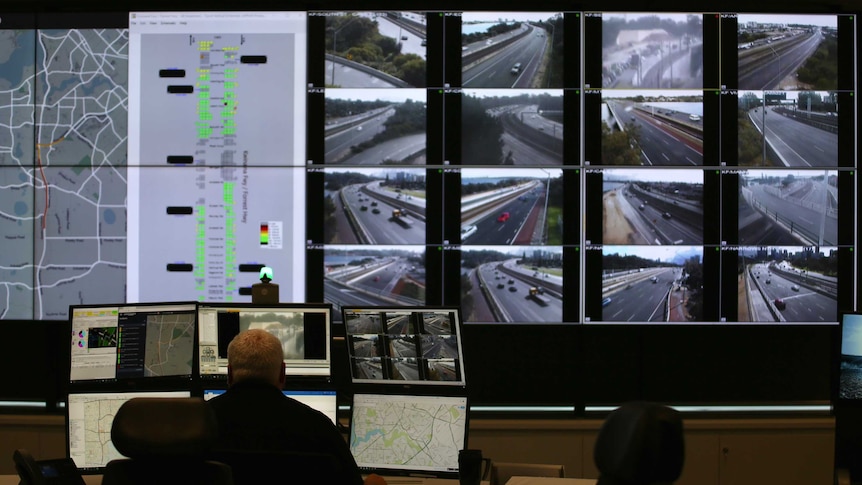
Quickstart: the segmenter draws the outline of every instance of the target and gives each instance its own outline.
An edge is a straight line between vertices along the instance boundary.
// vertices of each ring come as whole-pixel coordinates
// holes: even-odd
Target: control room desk
[[[432,478],[418,479],[408,479],[401,477],[387,477],[387,483],[390,485],[397,485],[400,483],[409,483],[412,485],[459,485],[458,479],[436,479]],[[19,485],[19,477],[16,475],[0,475],[0,485]],[[102,475],[84,475],[84,480],[87,485],[101,485]],[[481,485],[488,485],[488,481],[483,481]]]

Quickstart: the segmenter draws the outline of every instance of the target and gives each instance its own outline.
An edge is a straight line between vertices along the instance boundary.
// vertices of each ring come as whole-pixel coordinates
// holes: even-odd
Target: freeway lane
[[[401,45],[400,52],[403,54],[414,54],[424,58],[426,57],[426,47],[422,43],[425,37],[416,34],[411,30],[400,26],[397,21],[393,21],[386,17],[377,17],[378,30],[381,35],[395,39],[397,43]]]
[[[664,322],[664,308],[665,298],[675,279],[679,274],[679,269],[667,268],[662,271],[654,274],[656,282],[646,279],[632,283],[628,288],[616,292],[611,295],[612,301],[602,309],[602,321],[639,322]]]
[[[632,110],[632,123],[639,128],[638,143],[642,151],[645,165],[673,165],[694,166],[703,165],[702,147],[698,150],[690,145],[668,125],[657,119],[652,119],[647,115],[636,110]]]
[[[393,210],[404,208],[398,204],[391,204],[383,199],[377,200],[366,193],[349,190],[344,198],[347,202],[354,217],[363,229],[371,244],[387,245],[392,244],[425,244],[426,226],[425,221],[416,217],[404,217],[403,220],[393,217]]]
[[[515,199],[499,207],[493,212],[474,223],[477,229],[476,234],[470,237],[469,244],[474,245],[509,245],[513,244],[531,212],[536,204],[545,199],[532,195],[526,195],[523,200]]]
[[[463,87],[468,88],[527,88],[532,87],[533,78],[545,54],[547,42],[547,37],[544,30],[522,23],[521,29],[512,33],[508,33],[497,37],[506,37],[519,34],[525,31],[529,32],[521,38],[495,52],[472,66],[468,66],[462,73]],[[520,63],[520,67],[516,73],[512,70],[516,63]],[[494,38],[491,42],[500,42],[499,38]]]
[[[618,191],[615,202],[618,208],[623,205],[622,212],[639,235],[639,238],[633,236],[634,240],[646,240],[648,244],[658,245],[673,244],[703,244],[703,226],[694,226],[687,223],[681,218],[687,216],[682,209],[676,206],[666,206],[662,208],[657,208],[655,203],[658,198],[652,197],[648,198],[644,195],[638,194],[629,188],[629,190]],[[603,241],[607,244],[629,244],[633,241],[627,240],[619,240]],[[622,194],[627,192],[627,196]]]
[[[481,265],[479,269],[482,278],[488,286],[486,291],[490,294],[489,305],[499,305],[505,314],[510,318],[509,322],[539,322],[558,323],[562,321],[562,298],[548,293],[544,295],[547,300],[545,305],[530,298],[529,290],[532,285],[514,275],[509,275],[498,269],[498,262]]]
[[[756,292],[757,283],[769,301],[774,303],[775,299],[780,299],[785,305],[784,309],[778,309],[786,321],[795,322],[819,322],[837,321],[837,301],[833,298],[814,291],[795,281],[786,278],[776,272],[765,272],[761,270],[756,284],[751,286],[753,294],[749,294],[748,298],[761,298]],[[799,289],[794,290],[794,286]]]
[[[377,134],[385,131],[385,121],[396,113],[394,109],[388,109],[354,126],[326,137],[324,144],[325,153],[324,158],[325,163],[329,164],[341,162],[350,155],[350,147],[369,141]]]
[[[780,83],[783,79],[792,74],[812,55],[823,40],[823,35],[817,30],[799,39],[794,37],[748,50],[742,50],[739,54],[739,81],[738,88],[742,90],[764,90],[781,89]],[[752,61],[757,67],[746,73],[746,65]]]
[[[800,122],[774,111],[774,107],[767,107],[765,118],[761,107],[749,110],[749,118],[762,134],[764,118],[766,122],[766,140],[786,166],[803,167],[832,167],[837,166],[838,152],[838,138],[837,133],[831,133]]]

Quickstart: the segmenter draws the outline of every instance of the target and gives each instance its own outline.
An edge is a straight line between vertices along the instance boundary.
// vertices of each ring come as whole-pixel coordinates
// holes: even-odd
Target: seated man
[[[324,454],[326,459],[333,460],[336,466],[317,471],[319,477],[333,467],[341,470],[339,483],[360,485],[363,481],[355,461],[341,433],[327,416],[297,401],[285,396],[281,392],[285,379],[282,345],[278,338],[263,330],[253,329],[238,334],[228,346],[228,390],[223,394],[208,401],[214,410],[218,421],[219,437],[216,443],[214,458],[233,466],[236,485],[242,484],[243,470],[266,474],[261,468],[270,467],[270,472],[289,478],[314,467],[312,456],[298,458],[279,457],[278,453]],[[299,464],[286,465],[289,460]]]
[[[624,404],[609,414],[602,426],[597,437],[594,450],[594,461],[600,473],[597,485],[668,485],[674,483],[681,475],[684,463],[684,435],[681,414],[673,408],[656,403],[642,402],[631,402]]]

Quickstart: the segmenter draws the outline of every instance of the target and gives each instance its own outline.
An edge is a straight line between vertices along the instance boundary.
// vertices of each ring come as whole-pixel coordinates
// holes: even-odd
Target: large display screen
[[[465,324],[837,324],[839,310],[855,308],[857,276],[858,30],[854,14],[585,11],[318,11],[280,12],[133,12],[116,16],[34,14],[2,17],[0,51],[0,151],[0,319],[66,319],[69,300],[86,304],[180,300],[247,303],[261,266],[271,266],[283,301],[331,303],[338,318],[342,306],[461,306]]]

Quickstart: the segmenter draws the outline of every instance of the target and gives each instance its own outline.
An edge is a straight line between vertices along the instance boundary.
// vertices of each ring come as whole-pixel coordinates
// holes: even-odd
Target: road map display
[[[144,362],[144,377],[163,376],[190,375],[192,370],[195,318],[195,314],[178,313],[174,314],[153,315],[148,317],[146,329],[146,338]]]
[[[126,172],[128,35],[127,29],[77,30],[29,30],[0,30],[0,120],[0,228],[4,249],[0,254],[0,318],[66,319],[69,303],[125,301],[126,231]]]
[[[114,417],[122,404],[135,397],[190,397],[190,393],[186,391],[166,392],[97,393],[83,394],[70,394],[68,398],[68,410],[69,414],[67,435],[69,440],[69,454],[79,469],[94,469],[104,467],[109,461],[123,457],[116,449],[111,440],[111,429]]]
[[[355,394],[354,398],[350,438],[350,447],[359,467],[374,469],[399,469],[406,470],[450,472],[458,470],[458,451],[464,448],[467,413],[466,397],[452,397],[369,395]]]

